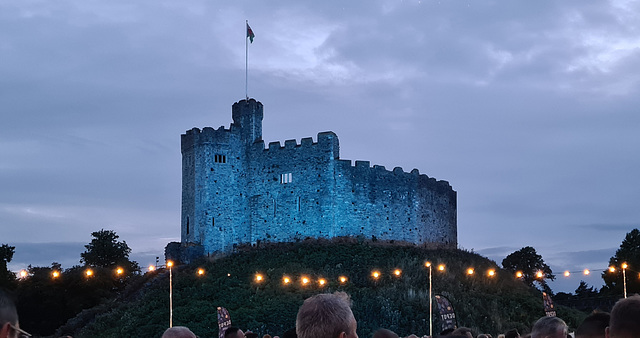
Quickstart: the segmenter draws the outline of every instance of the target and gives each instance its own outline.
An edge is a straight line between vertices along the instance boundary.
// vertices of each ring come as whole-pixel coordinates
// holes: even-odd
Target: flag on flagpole
[[[247,39],[248,37],[251,43],[252,43],[255,36],[251,28],[247,22],[246,27],[247,34],[246,32]]]

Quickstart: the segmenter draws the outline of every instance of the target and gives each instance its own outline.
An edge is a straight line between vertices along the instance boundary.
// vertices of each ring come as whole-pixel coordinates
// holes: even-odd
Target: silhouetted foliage
[[[619,248],[616,252],[614,256],[610,258],[609,262],[610,266],[614,267],[616,271],[612,272],[606,270],[601,274],[606,286],[602,289],[603,293],[619,295],[623,295],[623,277],[622,264],[625,263],[628,265],[626,273],[627,281],[627,294],[640,293],[640,280],[638,277],[638,271],[640,271],[640,230],[634,229],[627,233]]]
[[[86,251],[81,254],[81,262],[95,267],[112,268],[119,266],[130,272],[140,272],[139,266],[136,262],[128,260],[131,250],[125,241],[118,241],[119,236],[113,230],[102,230],[90,234],[94,237],[88,245],[85,245]]]
[[[8,264],[12,259],[15,252],[15,247],[11,246],[7,244],[0,245],[0,287],[9,289],[13,289],[16,277],[14,273],[8,270]]]
[[[93,266],[76,266],[63,270],[59,263],[52,263],[50,267],[28,266],[28,276],[20,279],[16,289],[18,310],[21,326],[30,333],[40,335],[51,335],[69,319],[75,316],[82,311],[96,306],[113,298],[131,282],[139,278],[137,263],[129,261],[128,257],[130,250],[124,241],[117,242],[118,236],[112,231],[101,230],[92,234],[94,238],[89,245],[85,246],[88,250],[81,254],[83,261]],[[125,270],[118,273],[116,267],[121,267]],[[90,268],[92,275],[86,274]]]
[[[591,298],[594,297],[598,296],[598,290],[593,287],[589,287],[587,283],[583,281],[580,281],[580,283],[578,287],[575,291],[575,295],[577,299]]]
[[[502,262],[503,268],[514,274],[518,272],[522,273],[522,279],[528,286],[534,286],[534,283],[538,283],[545,292],[552,293],[545,280],[547,279],[554,280],[555,278],[550,267],[546,264],[542,258],[533,247],[527,246],[508,255]],[[536,275],[538,271],[542,271],[543,277],[539,279]]]

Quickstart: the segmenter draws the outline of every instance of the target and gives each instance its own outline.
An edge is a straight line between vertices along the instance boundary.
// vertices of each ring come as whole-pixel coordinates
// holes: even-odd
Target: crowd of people
[[[531,332],[521,336],[517,330],[513,329],[497,336],[497,338],[566,338],[570,337],[581,338],[640,338],[640,295],[635,295],[619,300],[614,306],[610,314],[603,312],[594,312],[585,319],[575,332],[569,334],[567,324],[559,317],[542,317],[533,324]],[[357,329],[357,322],[352,312],[349,296],[341,291],[331,294],[319,294],[306,299],[298,311],[295,328],[284,333],[282,337],[265,335],[261,338],[358,338]],[[14,302],[0,289],[0,338],[17,338],[30,337],[31,335],[20,328],[17,311]],[[475,336],[470,328],[462,327],[441,332],[438,336],[453,338],[493,338],[490,334],[480,333]],[[194,338],[198,337],[188,328],[181,325],[167,329],[161,338]],[[257,334],[249,331],[245,333],[237,327],[228,327],[224,333],[224,338],[258,338]],[[398,334],[386,329],[380,329],[373,334],[373,338],[399,338]],[[415,335],[411,335],[405,338],[420,338]],[[432,338],[426,335],[421,338]]]
[[[613,308],[611,314],[604,312],[594,312],[585,319],[575,332],[569,334],[567,324],[559,317],[542,317],[533,324],[531,332],[521,336],[517,330],[513,329],[497,336],[497,338],[565,338],[571,337],[580,338],[640,338],[640,296],[637,295],[618,301]],[[351,310],[349,298],[345,293],[339,292],[332,294],[319,294],[306,299],[297,314],[295,330],[286,331],[282,338],[358,338],[357,332],[357,322]],[[443,331],[437,336],[455,338],[494,338],[489,334],[480,333],[475,336],[471,329],[464,327]],[[167,329],[162,338],[196,338],[194,334],[185,327]],[[224,338],[258,338],[257,334],[250,332],[245,333],[237,327],[229,327],[225,333]],[[400,338],[395,332],[385,329],[379,329],[373,334],[373,338]],[[405,338],[419,338],[415,335],[411,335]],[[261,338],[273,338],[269,335],[265,335]],[[432,338],[423,335],[421,338]]]

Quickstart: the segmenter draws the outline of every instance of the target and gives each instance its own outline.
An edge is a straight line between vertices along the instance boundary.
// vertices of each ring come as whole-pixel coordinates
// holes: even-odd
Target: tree
[[[513,273],[522,272],[522,279],[528,286],[534,286],[534,282],[536,282],[546,291],[550,291],[545,279],[555,280],[555,278],[550,267],[546,264],[542,258],[533,247],[527,246],[508,255],[502,262],[503,268]],[[543,274],[542,278],[536,276],[540,270]]]
[[[575,295],[577,299],[581,299],[590,298],[598,296],[598,291],[593,286],[589,287],[587,283],[581,280],[579,285],[577,289],[575,291]]]
[[[627,289],[627,293],[631,294],[640,292],[640,280],[637,276],[637,271],[640,271],[640,230],[634,229],[627,234],[613,257],[610,258],[609,265],[615,269],[613,272],[607,270],[602,273],[602,277],[605,283],[607,291],[620,295],[623,293],[623,274],[622,267],[623,263],[627,263],[626,275]]]
[[[15,252],[15,247],[11,246],[7,244],[3,244],[0,248],[0,287],[8,288],[13,284],[15,280],[15,276],[12,272],[8,270],[7,265],[12,259]]]
[[[113,230],[102,230],[92,233],[93,238],[89,244],[85,245],[86,251],[82,253],[80,262],[96,267],[113,268],[120,266],[131,272],[138,272],[140,269],[137,263],[129,260],[129,255],[131,250],[125,241],[118,241],[119,236]]]

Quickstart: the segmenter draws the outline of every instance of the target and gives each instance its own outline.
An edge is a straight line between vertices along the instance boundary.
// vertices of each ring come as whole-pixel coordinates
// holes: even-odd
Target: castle
[[[306,238],[330,238],[342,236],[363,236],[368,239],[393,240],[422,244],[434,243],[447,247],[457,247],[457,232],[456,193],[447,181],[438,181],[414,170],[408,173],[397,167],[391,171],[377,165],[371,167],[369,161],[354,161],[340,159],[338,136],[332,132],[319,132],[315,143],[310,137],[299,140],[286,140],[283,147],[279,142],[271,142],[266,149],[262,136],[263,104],[253,99],[237,101],[232,107],[232,123],[229,129],[194,128],[181,135],[182,173],[181,241],[183,246],[200,245],[205,254],[231,251],[237,244],[254,244],[262,241],[275,242],[288,242]]]

